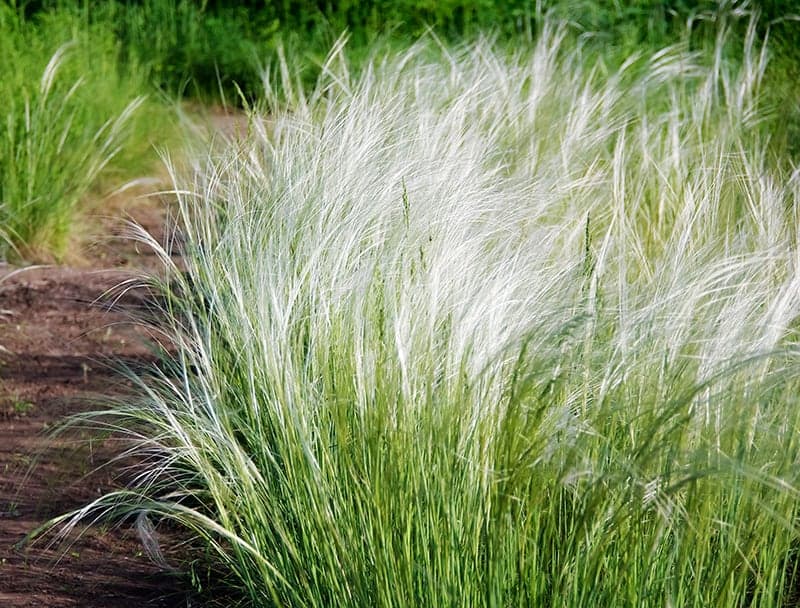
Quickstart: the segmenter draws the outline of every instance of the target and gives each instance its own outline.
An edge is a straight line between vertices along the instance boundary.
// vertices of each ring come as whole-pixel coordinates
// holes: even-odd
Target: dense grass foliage
[[[5,5],[0,10],[0,96],[3,100],[0,133],[0,229],[3,239],[0,249],[0,258],[20,256],[30,259],[60,257],[66,250],[74,220],[87,194],[103,174],[133,175],[156,159],[151,147],[158,139],[165,141],[169,132],[165,107],[145,99],[147,83],[131,64],[125,72],[119,70],[116,39],[106,28],[89,25],[74,12],[62,11],[39,15],[35,21],[28,21]]]
[[[758,91],[767,58],[752,28],[737,63],[726,60],[722,39],[709,60],[682,46],[669,47],[610,72],[564,41],[565,30],[546,25],[533,50],[508,55],[484,41],[434,53],[423,43],[398,56],[376,57],[355,77],[335,50],[314,90],[291,89],[292,110],[253,118],[249,138],[197,165],[192,181],[178,180],[188,274],[171,267],[164,301],[178,351],[170,366],[143,379],[141,398],[92,417],[115,430],[127,429],[145,463],[133,488],[98,499],[67,522],[104,513],[176,520],[203,540],[252,606],[782,606],[795,594],[800,440],[797,324],[800,289],[797,210],[800,179],[772,163],[759,123]]]
[[[113,30],[122,44],[120,54],[150,68],[152,79],[166,90],[204,96],[222,94],[237,104],[239,89],[250,99],[259,94],[262,67],[271,63],[277,48],[289,48],[295,65],[306,70],[306,83],[313,86],[319,66],[336,38],[346,31],[350,39],[348,54],[357,65],[375,44],[403,46],[432,30],[450,44],[492,32],[512,48],[530,41],[548,17],[569,22],[571,35],[611,59],[621,61],[635,50],[661,48],[689,35],[694,44],[704,45],[719,19],[730,19],[739,44],[743,40],[750,15],[760,15],[759,34],[763,37],[769,30],[774,38],[772,48],[780,58],[781,72],[800,60],[796,42],[800,32],[800,12],[794,2],[785,0],[630,0],[621,3],[590,0],[411,0],[346,0],[335,2],[316,0],[284,0],[280,2],[208,0],[112,0],[82,6],[91,20]],[[74,9],[79,4],[72,0],[22,1],[25,13],[36,14],[56,5]]]
[[[146,0],[132,5],[109,3],[90,12],[90,18],[105,23],[116,33],[121,45],[121,58],[123,62],[133,61],[147,68],[152,82],[170,92],[200,96],[225,97],[234,104],[240,102],[237,87],[251,97],[259,86],[261,66],[276,49],[277,42],[272,39],[277,27],[262,12],[233,7],[212,11],[203,9],[198,3],[185,0]]]

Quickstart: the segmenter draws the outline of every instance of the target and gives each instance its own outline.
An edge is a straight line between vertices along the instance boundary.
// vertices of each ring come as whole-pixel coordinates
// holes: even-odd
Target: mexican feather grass
[[[709,56],[678,45],[611,70],[590,62],[553,25],[545,27],[533,51],[509,55],[485,41],[450,50],[423,42],[397,57],[376,58],[356,77],[335,48],[314,91],[293,87],[289,66],[279,63],[282,99],[267,90],[264,114],[254,114],[248,137],[197,163],[190,177],[176,176],[188,273],[169,265],[164,302],[177,352],[169,365],[142,378],[140,398],[91,416],[91,423],[127,431],[143,464],[132,488],[108,495],[59,521],[70,524],[107,514],[175,520],[203,542],[253,606],[780,606],[795,597],[800,396],[797,338],[800,279],[797,225],[800,178],[769,155],[769,135],[761,128],[758,89],[768,56],[751,29],[739,64],[724,59],[724,35]]]

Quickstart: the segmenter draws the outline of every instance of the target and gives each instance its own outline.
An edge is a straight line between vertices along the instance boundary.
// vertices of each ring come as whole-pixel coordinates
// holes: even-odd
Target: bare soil
[[[200,600],[190,594],[186,580],[152,562],[144,553],[133,524],[111,527],[100,521],[72,535],[66,543],[51,543],[52,536],[30,544],[25,537],[52,518],[83,506],[106,492],[124,486],[125,463],[109,464],[124,448],[117,439],[99,437],[96,431],[74,430],[54,436],[51,432],[69,415],[103,408],[109,399],[122,397],[133,388],[118,371],[120,362],[132,368],[153,363],[163,337],[149,334],[142,326],[131,322],[130,309],[147,303],[147,294],[133,289],[111,306],[107,292],[125,280],[144,272],[158,272],[163,266],[153,251],[129,238],[131,220],[146,229],[158,242],[166,242],[167,204],[159,196],[142,194],[156,191],[168,181],[164,177],[144,181],[142,185],[95,202],[93,215],[77,227],[84,244],[66,265],[22,269],[0,264],[0,608],[46,607],[129,608],[196,606]],[[240,112],[186,105],[187,113],[197,118],[197,135],[213,146],[244,137],[249,120]],[[185,564],[191,551],[175,530],[159,528],[168,564]]]
[[[53,517],[79,507],[122,483],[113,467],[97,468],[119,452],[119,442],[101,439],[76,431],[57,437],[47,434],[68,414],[100,408],[109,397],[124,395],[131,388],[111,363],[122,360],[134,365],[154,360],[154,337],[130,322],[129,314],[107,304],[102,295],[139,269],[156,268],[159,263],[146,248],[114,235],[124,231],[123,220],[96,219],[110,235],[89,252],[80,267],[56,266],[22,270],[0,265],[0,506],[0,606],[7,608],[48,607],[127,608],[188,606],[190,601],[185,582],[155,565],[144,554],[132,526],[111,528],[100,523],[88,527],[82,537],[52,547],[46,540],[24,544],[26,535]],[[164,228],[163,208],[151,201],[136,200],[132,207],[119,209],[157,236]]]

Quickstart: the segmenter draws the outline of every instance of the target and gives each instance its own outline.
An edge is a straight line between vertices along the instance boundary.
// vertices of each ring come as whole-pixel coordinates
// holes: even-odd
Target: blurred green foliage
[[[9,3],[30,18],[58,6],[83,12],[89,21],[113,29],[118,40],[121,64],[146,69],[153,84],[173,95],[187,95],[236,104],[261,97],[264,69],[276,63],[277,50],[282,47],[300,81],[311,85],[335,40],[345,31],[349,39],[347,51],[352,66],[376,49],[402,48],[430,31],[449,44],[487,33],[496,37],[498,45],[514,49],[531,41],[546,17],[568,21],[571,34],[590,53],[602,55],[609,66],[622,63],[634,52],[644,53],[680,41],[698,49],[712,47],[722,19],[733,32],[729,37],[731,59],[737,59],[751,17],[757,16],[759,37],[769,36],[771,57],[764,88],[768,105],[785,119],[787,127],[775,136],[800,155],[800,102],[794,84],[800,76],[800,6],[796,0],[233,0],[109,0],[100,3],[77,0],[13,0]]]
[[[658,47],[683,39],[690,23],[693,42],[700,44],[717,30],[708,24],[730,16],[735,31],[744,37],[749,15],[759,13],[760,35],[769,31],[776,54],[800,64],[800,51],[796,42],[800,37],[800,7],[795,0],[351,0],[109,0],[105,2],[81,2],[77,0],[40,0],[12,2],[29,16],[56,6],[83,7],[93,21],[112,24],[121,43],[122,56],[150,67],[154,83],[172,92],[188,90],[191,94],[235,93],[234,82],[249,96],[259,91],[262,69],[279,45],[295,50],[292,59],[310,69],[323,58],[334,40],[343,32],[348,32],[351,53],[358,54],[377,41],[404,45],[431,30],[449,43],[487,32],[496,35],[500,44],[519,45],[532,38],[547,15],[570,22],[573,33],[598,51],[618,60],[643,47]]]

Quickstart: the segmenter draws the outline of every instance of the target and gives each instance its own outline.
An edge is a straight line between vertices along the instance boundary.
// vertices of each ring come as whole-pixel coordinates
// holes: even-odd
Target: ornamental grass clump
[[[29,21],[12,6],[0,6],[0,96],[3,100],[0,119],[0,259],[57,260],[74,250],[74,229],[78,218],[90,208],[90,194],[98,200],[101,180],[121,182],[134,176],[156,159],[151,149],[156,137],[164,143],[174,131],[167,126],[168,108],[145,97],[148,87],[142,71],[132,62],[123,67],[118,58],[118,46],[106,23],[90,24],[77,9],[52,9]]]
[[[219,566],[252,606],[781,606],[796,594],[799,423],[797,325],[800,279],[797,206],[800,181],[770,158],[759,122],[758,89],[767,54],[750,34],[739,65],[725,59],[720,46],[711,58],[676,45],[610,72],[563,41],[563,28],[547,26],[532,52],[501,53],[487,40],[450,50],[421,43],[399,56],[377,57],[355,78],[335,50],[310,94],[293,87],[285,64],[281,100],[266,92],[266,114],[254,114],[248,138],[197,164],[191,179],[177,178],[187,274],[170,267],[164,301],[177,351],[170,365],[143,377],[141,397],[91,418],[129,432],[144,463],[133,487],[101,498],[64,521],[110,512],[179,522],[213,551]]]

